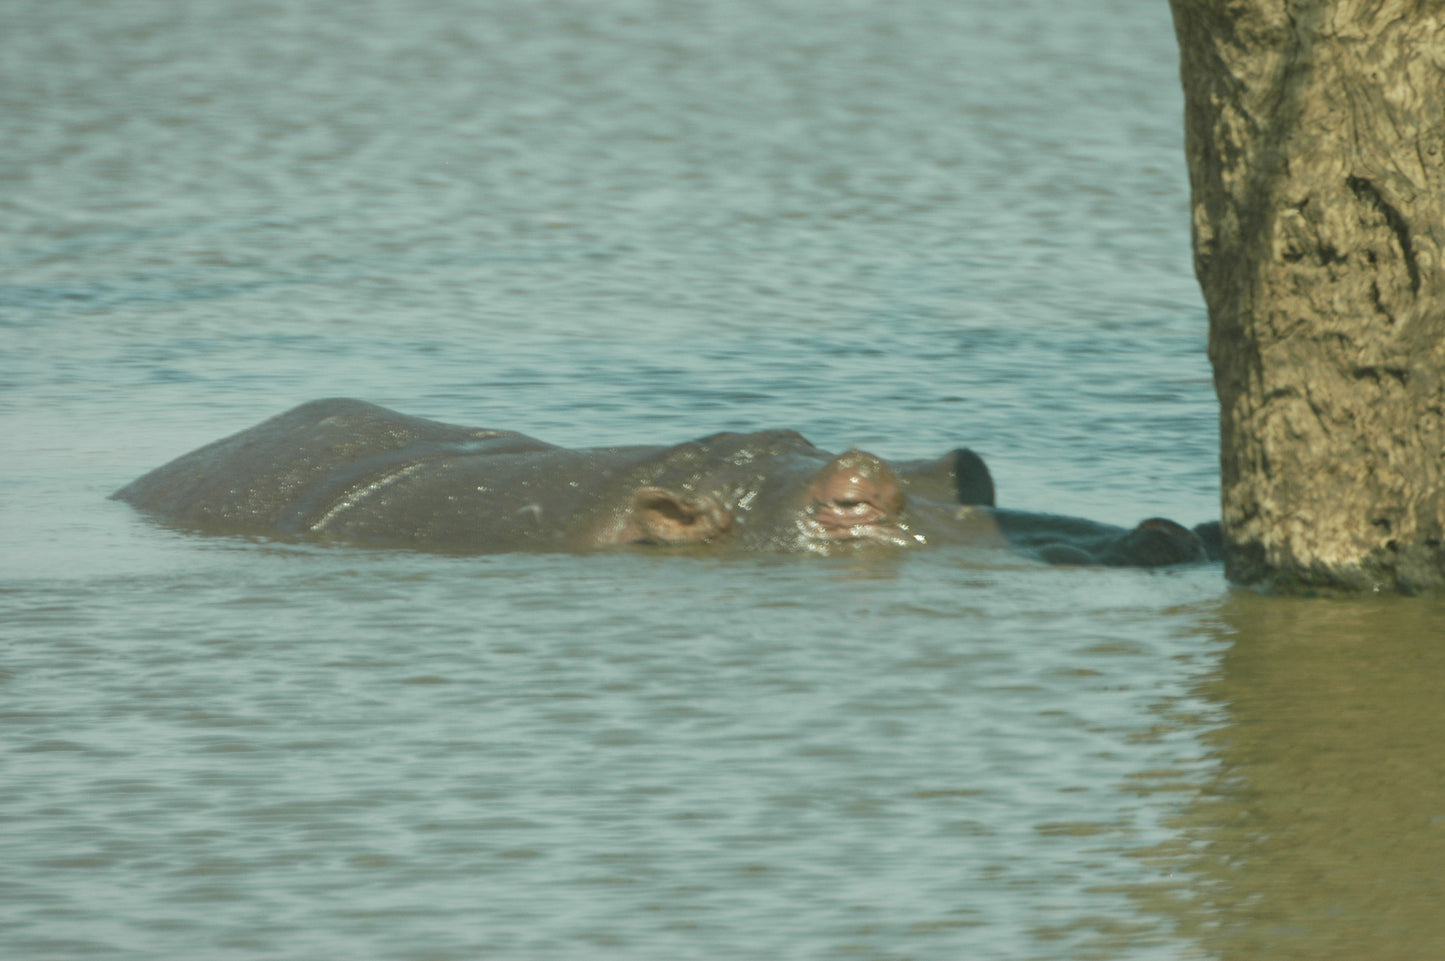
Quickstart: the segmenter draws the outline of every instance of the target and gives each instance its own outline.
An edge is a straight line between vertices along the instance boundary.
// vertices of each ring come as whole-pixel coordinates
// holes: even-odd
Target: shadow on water
[[[1146,908],[1164,915],[1213,957],[1224,959],[1414,959],[1440,957],[1445,943],[1445,703],[1440,692],[1445,673],[1445,602],[1385,599],[1334,601],[1281,599],[1236,592],[1219,610],[1221,639],[1228,643],[1217,670],[1195,694],[1218,711],[1220,725],[1205,735],[1213,767],[1202,781],[1156,785],[1158,789],[1190,792],[1176,821],[1177,840],[1144,853],[1175,878],[1171,885],[1136,892]]]

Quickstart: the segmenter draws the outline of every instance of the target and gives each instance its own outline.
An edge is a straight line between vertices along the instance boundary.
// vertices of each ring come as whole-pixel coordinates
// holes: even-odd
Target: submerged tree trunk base
[[[1445,14],[1433,0],[1171,0],[1181,52],[1196,269],[1210,315],[1210,353],[1221,410],[1221,474],[1226,573],[1232,580],[1291,591],[1319,589],[1425,591],[1445,590],[1445,213]]]

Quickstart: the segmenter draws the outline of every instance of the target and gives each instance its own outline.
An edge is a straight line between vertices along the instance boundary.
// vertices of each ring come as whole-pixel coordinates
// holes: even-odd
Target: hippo
[[[691,546],[712,550],[830,554],[869,549],[908,549],[951,544],[1003,547],[1048,563],[1151,567],[1204,561],[1214,554],[1209,524],[1192,530],[1156,517],[1130,529],[1074,518],[998,509],[991,475],[980,456],[962,447],[933,460],[886,462],[862,450],[826,453],[792,430],[715,434],[677,445],[564,449],[512,431],[461,427],[406,415],[354,399],[323,399],[306,404],[177,458],[111,494],[172,527],[206,533],[339,542],[365,546],[473,554],[515,551],[584,551],[628,545]]]

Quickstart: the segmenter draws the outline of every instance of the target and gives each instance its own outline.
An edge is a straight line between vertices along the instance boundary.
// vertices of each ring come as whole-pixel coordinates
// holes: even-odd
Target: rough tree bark
[[[1186,104],[1186,152],[1191,183],[1195,264],[1210,316],[1210,352],[1221,409],[1221,475],[1227,576],[1277,589],[1438,590],[1445,586],[1445,224],[1445,5],[1439,0],[1172,0]]]

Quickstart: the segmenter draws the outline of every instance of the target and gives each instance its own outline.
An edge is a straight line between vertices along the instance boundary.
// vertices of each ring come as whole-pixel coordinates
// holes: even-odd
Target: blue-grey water
[[[195,537],[158,528],[105,495],[163,461],[309,399],[346,394],[455,423],[517,430],[560,444],[671,443],[723,429],[797,428],[822,447],[918,458],[968,444],[991,463],[1003,505],[1130,523],[1160,513],[1192,524],[1218,514],[1217,435],[1202,304],[1191,270],[1176,47],[1164,0],[695,0],[328,1],[4,0],[0,24],[0,957],[20,959],[961,959],[1428,958],[1445,946],[1445,723],[1439,602],[1281,600],[1229,589],[1214,565],[1162,572],[1048,568],[1010,557],[939,553],[863,559],[528,555],[463,558]]]

